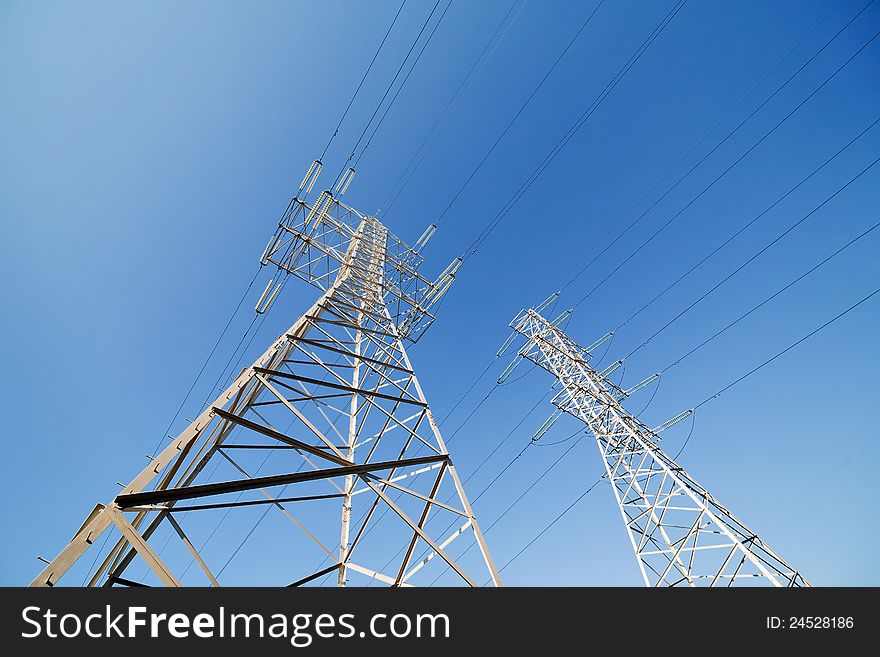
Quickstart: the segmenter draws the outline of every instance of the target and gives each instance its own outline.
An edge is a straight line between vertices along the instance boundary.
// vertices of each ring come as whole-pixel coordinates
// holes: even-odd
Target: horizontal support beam
[[[224,443],[223,450],[236,449],[271,450],[275,450],[298,449],[291,445],[257,445],[247,444],[249,445]],[[347,449],[349,445],[336,445],[337,449]],[[314,447],[319,448],[322,446],[316,445],[311,445]]]
[[[370,472],[421,465],[449,460],[448,453],[430,456],[339,467],[312,471],[260,477],[255,478],[177,488],[119,495],[114,502],[123,508],[211,496],[288,484],[352,475],[358,475]]]
[[[368,362],[375,365],[390,368],[404,372],[411,375],[413,371],[388,362],[365,356],[361,354],[355,354],[353,349],[348,351],[314,340],[298,337],[290,336],[291,340],[312,346],[321,349],[344,355],[356,360]],[[311,364],[320,364],[318,363],[308,363]],[[285,362],[294,362],[288,360]]]
[[[309,576],[296,581],[286,586],[288,587],[297,587],[319,578],[339,569],[342,565],[340,562],[315,573]]]
[[[110,576],[109,579],[110,583],[117,583],[123,586],[130,587],[149,587],[149,585],[139,582],[116,576]]]
[[[353,465],[352,462],[324,450],[298,440],[292,438],[280,432],[219,408],[215,407],[213,410],[221,418],[280,441],[292,447],[324,458],[340,465]],[[260,370],[263,368],[254,368]]]
[[[169,514],[174,514],[182,512],[205,510],[213,509],[242,507],[260,505],[310,501],[340,498],[346,497],[344,493],[334,493],[330,494],[264,499],[200,505],[168,507],[167,510]],[[153,509],[160,509],[163,507],[153,507]]]
[[[258,367],[254,367],[256,372],[270,376],[290,379],[312,384],[317,386],[326,387],[351,393],[366,397],[376,397],[396,402],[405,403],[422,407],[427,407],[427,404],[421,401],[403,396],[395,396],[355,387],[327,382],[322,380],[301,376],[285,372]]]

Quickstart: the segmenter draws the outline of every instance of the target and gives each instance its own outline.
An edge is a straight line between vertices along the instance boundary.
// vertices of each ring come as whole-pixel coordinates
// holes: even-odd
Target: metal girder
[[[270,428],[248,420],[233,413],[229,413],[219,408],[214,408],[214,412],[220,417],[226,420],[278,440],[290,446],[322,457],[340,465],[349,465],[351,462],[345,459],[341,458],[305,443],[294,439]],[[264,372],[263,368],[258,368],[257,372]]]
[[[122,508],[204,497],[295,483],[355,475],[381,470],[421,465],[448,460],[448,455],[440,455],[393,461],[363,464],[316,470],[308,472],[293,473],[185,487],[116,496],[115,502]]]

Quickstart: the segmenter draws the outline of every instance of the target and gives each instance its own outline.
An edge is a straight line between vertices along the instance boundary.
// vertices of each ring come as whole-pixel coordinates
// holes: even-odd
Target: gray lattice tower
[[[289,528],[289,535],[271,545],[252,539],[245,567],[252,568],[257,582],[300,585],[334,576],[341,587],[351,578],[406,587],[447,567],[474,586],[488,577],[498,586],[500,578],[403,344],[417,339],[432,321],[430,310],[454,280],[456,261],[434,282],[419,275],[420,253],[433,227],[411,248],[396,238],[374,217],[364,216],[324,191],[313,204],[294,197],[262,257],[263,264],[277,266],[281,279],[291,274],[319,287],[323,295],[147,465],[108,505],[98,504],[66,547],[32,582],[32,586],[54,585],[106,530],[118,533],[110,551],[87,572],[89,585],[138,584],[129,573],[136,561],[164,585],[181,585],[188,564],[198,564],[206,584],[218,585],[216,566],[204,541],[189,537],[194,526],[204,538],[214,521],[197,521],[206,515],[264,512]],[[447,552],[451,543],[467,535],[477,542],[482,557],[473,576]],[[452,534],[432,537],[425,524],[436,515],[457,519]],[[270,282],[257,307],[264,312],[277,296],[281,280]],[[400,554],[389,573],[377,571],[394,554]],[[416,564],[411,560],[419,544],[429,553]],[[308,191],[318,173],[311,170],[303,185]],[[156,545],[160,527],[167,535],[166,543]],[[258,474],[256,454],[267,454]],[[343,192],[351,178],[348,172],[341,185]],[[174,546],[184,555],[170,558]]]

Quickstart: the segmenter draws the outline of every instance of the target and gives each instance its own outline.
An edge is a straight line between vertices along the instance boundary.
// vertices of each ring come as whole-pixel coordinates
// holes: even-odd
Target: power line
[[[659,390],[662,380],[661,376],[658,374],[654,388],[650,398],[647,402],[642,408],[636,415],[637,417],[642,415],[651,405],[655,398]]]
[[[360,160],[370,145],[377,132],[387,116],[390,110],[412,73],[422,56],[426,48],[433,38],[440,24],[443,20],[453,1],[449,0],[443,11],[419,51],[403,80],[374,128],[367,141],[354,163],[352,167],[357,167]]]
[[[799,345],[857,308],[875,296],[880,292],[880,288],[878,288],[834,317],[788,346],[719,390],[719,391],[708,397],[695,406],[694,410],[698,409],[707,403],[719,397],[725,392],[760,370]]]
[[[493,217],[472,242],[462,259],[466,261],[475,254],[482,243],[494,230],[519,200],[579,130],[650,46],[659,36],[682,8],[688,0],[680,0],[664,17],[655,29],[600,93],[563,136],[541,163],[537,166],[505,204],[499,212]]]
[[[536,542],[542,537],[572,509],[598,485],[602,480],[602,476],[595,481],[574,500],[546,526],[525,545],[498,570],[499,574],[507,568]],[[485,581],[484,586],[492,580]]]
[[[507,12],[482,50],[467,73],[463,78],[445,107],[396,181],[387,194],[381,208],[382,214],[386,216],[423,162],[443,131],[449,123],[494,54],[518,19],[529,0],[514,0]],[[507,21],[517,4],[521,5],[513,19],[508,24]],[[507,26],[497,41],[494,41],[506,22]],[[488,56],[484,58],[492,43],[496,42]],[[479,64],[481,68],[473,75]],[[468,87],[461,93],[466,83]]]
[[[441,1],[437,0],[436,1],[428,17],[422,26],[406,55],[401,62],[391,81],[387,87],[375,109],[369,119],[342,167],[331,188],[334,186],[348,165],[354,157],[363,139],[403,69],[429,23]]]
[[[827,19],[842,4],[842,0],[833,7],[793,46],[775,63],[773,67],[758,80],[712,127],[646,192],[642,196],[638,201],[593,244],[579,261],[569,271],[570,273],[562,277],[552,288],[557,291],[576,268],[628,217],[684,162],[767,80],[771,75],[777,71],[780,67]]]
[[[236,372],[240,368],[241,364],[260,329],[275,306],[272,304],[269,308],[260,314],[254,316],[251,324],[242,336],[237,346],[215,384],[215,390],[225,374],[226,382],[230,383]],[[290,276],[289,272],[285,272],[280,284],[279,293],[283,291],[287,284]],[[239,353],[239,350],[247,337],[247,342]],[[229,366],[233,363],[233,359],[235,363],[230,370]],[[252,327],[254,329],[253,333],[250,332]],[[259,315],[259,322],[256,321]]]
[[[557,143],[553,150],[532,173],[526,181],[490,223],[491,227],[483,238],[495,227],[542,172],[601,103],[635,64],[653,42],[662,32],[688,0],[679,0],[663,18],[658,25],[624,65],[617,72],[610,81],[579,118]],[[573,43],[589,22],[603,2],[600,2],[588,17],[546,74],[527,100],[531,99]],[[468,393],[486,373],[493,363],[494,359],[470,386]],[[476,239],[467,252],[475,251]],[[498,142],[512,123],[511,122],[496,142]],[[456,403],[456,407],[466,395],[464,395]],[[524,109],[524,104],[515,117]],[[435,223],[442,219],[444,212]],[[466,252],[465,259],[469,257]],[[469,417],[473,415],[474,410]]]
[[[546,399],[552,390],[552,387],[538,400],[502,439],[496,445],[464,480],[463,484],[468,482],[497,452],[513,435],[520,427]]]
[[[586,300],[616,273],[670,225],[730,171],[742,161],[832,80],[854,59],[880,35],[879,30],[806,97],[767,132],[697,194],[653,233],[648,239],[644,241],[615,267],[590,290],[573,305],[572,309],[576,308]]]
[[[710,336],[691,349],[661,370],[661,374],[666,372],[697,351],[711,342],[737,324],[823,266],[853,245],[879,228],[880,222],[875,224],[850,240],[845,244],[799,275],[791,281]]]
[[[494,229],[503,217],[565,145],[607,96],[619,83],[682,8],[687,0],[679,0],[624,65],[617,72],[610,81],[563,137],[557,143],[551,152],[514,195],[490,223],[491,227],[482,240]],[[587,17],[566,47],[553,63],[538,85],[499,137],[484,159],[485,160],[528,103],[551,73],[598,10],[602,3],[601,1]],[[469,387],[468,393],[486,373],[493,363],[494,359]],[[486,399],[485,397],[464,421],[469,420]],[[464,187],[464,185],[449,204],[447,211]],[[453,409],[458,406],[466,395],[465,393],[456,403]],[[444,211],[435,223],[439,223],[447,210]],[[476,240],[468,250],[469,253],[474,247]],[[493,388],[486,397],[492,394]],[[469,257],[466,252],[465,259]]]
[[[690,268],[632,314],[611,332],[616,333],[648,308],[654,303],[722,249],[754,224],[838,157],[880,121],[880,116],[851,140],[765,209],[751,220],[747,222],[729,237],[702,258]]]
[[[713,293],[734,276],[771,248],[849,187],[880,162],[880,157],[871,163],[850,179],[806,214],[789,226],[781,233],[748,258],[699,297],[653,333],[637,347],[631,351],[624,357],[625,361],[647,345],[676,321]]]
[[[435,221],[435,225],[439,224],[461,194],[467,187],[529,104],[542,87],[546,81],[559,64],[588,25],[605,0],[601,0],[594,9],[590,12],[552,64],[547,70],[537,85],[526,98],[513,117],[507,124],[489,149],[477,164],[464,182],[454,194],[444,209]]]
[[[337,124],[335,129],[323,150],[320,159],[323,160],[326,155],[327,151],[335,138],[338,134],[344,120],[353,104],[372,68],[406,3],[406,0],[403,0],[400,5],[394,17],[378,47],[368,65],[361,79]]]
[[[234,360],[237,355],[239,350],[259,318],[259,314],[255,313],[251,320],[250,324],[246,327],[234,349],[226,363],[219,373],[217,378],[209,391],[209,396],[205,403],[206,404],[210,403],[211,396],[216,394],[218,387],[227,377],[227,371],[233,363]]]
[[[823,51],[853,22],[874,2],[870,0],[854,17],[781,84],[742,121],[729,132],[708,152],[632,222],[613,240],[571,277],[559,290],[564,291],[634,226],[696,170],[705,161],[725,143],[778,94]],[[679,165],[679,161],[651,190],[610,228],[583,257],[581,262],[625,220],[641,203]],[[799,43],[781,59],[765,77],[728,112],[691,150],[692,153],[734,110],[774,71],[801,45]],[[804,38],[804,40],[818,28],[828,15],[826,15]]]
[[[495,363],[498,357],[494,355],[482,371],[474,380],[467,389],[456,398],[450,407],[448,407],[443,416],[438,422],[438,426],[443,424],[458,407],[468,396],[479,382],[489,371]]]
[[[672,461],[677,461],[686,448],[694,432],[695,426],[696,415],[696,411],[694,408],[691,413],[692,423],[689,431],[684,441],[673,457]]]
[[[490,397],[497,388],[497,385],[493,385],[481,400],[468,414],[459,425],[445,441],[448,446],[451,442],[459,432]]]

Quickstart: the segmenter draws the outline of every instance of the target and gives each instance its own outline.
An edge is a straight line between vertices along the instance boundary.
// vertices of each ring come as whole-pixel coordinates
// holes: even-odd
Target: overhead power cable
[[[763,362],[723,387],[715,393],[694,406],[694,410],[698,409],[713,400],[718,398],[724,393],[773,362],[785,354],[845,316],[865,303],[875,296],[880,292],[880,288],[878,288],[862,298],[857,302],[835,316]]]
[[[741,162],[791,117],[816,95],[852,61],[868,47],[880,34],[879,30],[863,44],[818,86],[759,139],[709,183],[695,196],[672,216],[634,250],[622,260],[571,307],[573,309],[577,308],[593,294],[616,273],[621,269],[689,208],[720,180]]]
[[[209,392],[210,394],[204,403],[205,407],[211,402],[213,393],[222,391],[221,383],[230,383],[254,339],[268,316],[274,307],[274,303],[270,308],[262,313],[255,313],[250,323],[244,331],[223,368],[219,372],[218,376]],[[279,287],[279,292],[283,290],[289,280],[290,274],[285,273]]]
[[[782,232],[739,265],[719,281],[655,331],[638,346],[628,353],[623,359],[625,361],[646,346],[654,339],[680,318],[712,294],[733,277],[740,272],[811,217],[831,201],[843,192],[880,162],[880,158],[877,158],[845,183],[806,214],[790,225]]]
[[[507,12],[465,76],[464,76],[448,102],[402,172],[391,188],[380,206],[382,214],[386,216],[423,162],[443,131],[449,123],[494,54],[518,19],[529,0],[514,0]],[[508,19],[518,4],[521,5],[513,19],[508,23]],[[507,25],[500,37],[495,41],[505,24]],[[474,74],[479,64],[479,70]]]
[[[407,1],[403,0],[394,16],[379,45],[368,65],[363,75],[336,126],[321,154],[320,160],[323,160],[330,146],[337,135],[347,115],[360,91],[383,47]]]
[[[688,445],[693,434],[695,429],[696,415],[696,411],[697,410],[693,409],[690,414],[692,419],[691,426],[685,439],[673,457],[673,461],[677,461]]]
[[[880,227],[880,223],[876,223],[805,271],[781,288],[720,329],[665,367],[659,373],[665,373],[736,325],[814,272],[832,260],[865,237],[872,233]]]
[[[880,117],[878,117],[845,145],[828,158],[764,210],[756,216],[744,224],[720,244],[705,255],[697,262],[617,326],[612,332],[614,335],[687,277],[773,209],[780,203],[811,179],[844,152],[870,130],[880,121]]]
[[[638,61],[644,53],[666,28],[688,0],[679,0],[663,18],[660,23],[594,100],[580,116],[534,170],[530,174],[499,211],[487,224],[474,239],[465,252],[462,260],[466,261],[473,257],[482,243],[495,229],[520,199],[558,155],[629,71]]]
[[[507,568],[536,542],[541,538],[584,498],[602,481],[602,476],[596,480],[576,498],[559,514],[547,525],[531,539],[515,554],[502,566],[498,570],[499,574]],[[491,578],[484,583],[484,586],[491,582]]]
[[[520,188],[519,192],[502,208],[502,213],[506,213],[553,159],[607,96],[612,91],[682,8],[687,0],[678,0],[653,31],[619,70],[579,118],[557,143],[551,152]],[[538,86],[532,92],[513,119],[503,131],[483,160],[487,159],[498,143],[531,99],[537,92],[593,17],[603,2],[600,2],[587,17],[573,37],[545,74]],[[455,404],[446,417],[454,410],[474,387],[485,375],[494,363],[494,358]],[[435,223],[439,222],[466,185],[461,187],[450,203]],[[493,220],[496,225],[503,217],[501,211]],[[473,416],[477,409],[473,409],[466,420]],[[476,169],[469,178],[475,175]],[[485,402],[484,398],[478,406]],[[478,167],[482,165],[482,160]]]
[[[866,10],[874,0],[870,0],[867,4],[827,41],[806,61],[753,110],[749,115],[731,130],[708,152],[632,222],[609,244],[572,275],[568,279],[560,288],[558,283],[554,290],[564,291],[588,269],[592,264],[625,235],[655,207],[673,191],[764,107],[787,86],[801,72],[834,41]],[[696,143],[688,153],[675,165],[624,215],[586,252],[581,261],[587,260],[589,256],[641,203],[649,195],[694,151],[798,48],[828,17],[836,7],[818,22],[807,35],[786,54],[719,122]]]
[[[436,10],[442,0],[436,0],[434,5],[405,56],[398,67],[391,81],[386,88],[381,98],[353,147],[335,180],[331,188],[336,184],[346,168],[355,156],[360,145],[370,128],[374,119],[382,107],[384,102],[404,68],[409,58],[416,47]]]
[[[497,356],[493,356],[486,366],[467,388],[462,392],[444,412],[442,418],[438,421],[438,425],[442,425],[474,389],[479,382],[488,372],[495,363],[497,359]]]
[[[605,0],[601,0],[587,16],[537,84],[523,102],[517,111],[498,136],[491,146],[452,197],[433,224],[438,225],[486,162],[515,123],[574,44],[588,25]]]
[[[764,82],[778,70],[786,60],[804,44],[838,7],[842,4],[842,0],[835,5],[793,46],[749,89],[699,140],[673,165],[666,172],[648,191],[644,193],[636,203],[597,240],[593,244],[576,264],[571,268],[570,273],[563,277],[553,286],[553,290],[560,290],[567,279],[589,256],[618,227],[684,162],[729,118],[735,113],[738,108],[762,86]]]
[[[433,38],[440,24],[443,20],[453,1],[449,0],[443,11],[434,25],[430,33],[417,54],[407,73],[373,130],[357,158],[352,166],[356,168],[367,149],[370,145],[377,132],[383,123],[395,101],[405,85],[422,56],[426,48]]]

